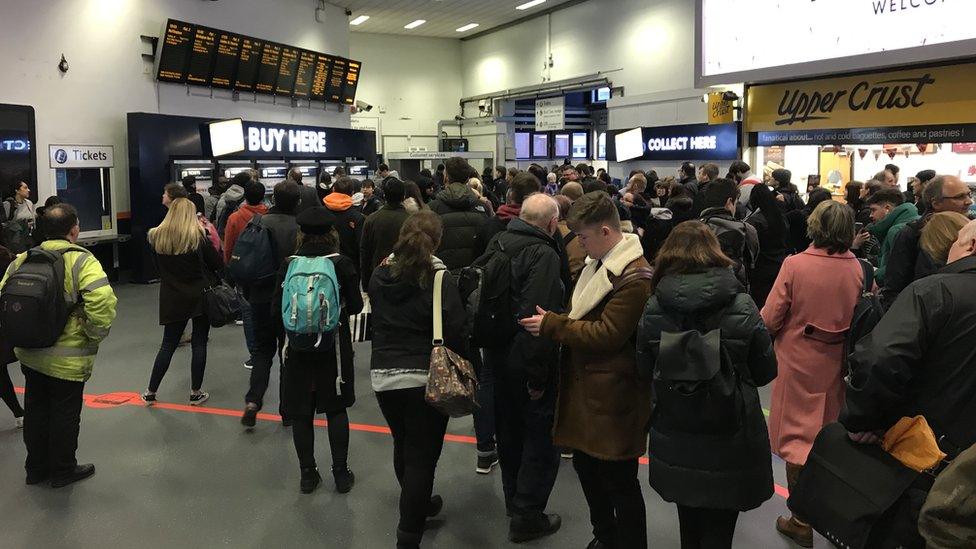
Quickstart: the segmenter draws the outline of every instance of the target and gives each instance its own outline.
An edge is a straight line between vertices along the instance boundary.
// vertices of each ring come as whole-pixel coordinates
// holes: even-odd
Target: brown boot
[[[798,545],[802,547],[809,548],[813,548],[813,537],[812,528],[808,525],[801,523],[792,516],[788,518],[781,516],[776,519],[776,530],[793,541]]]

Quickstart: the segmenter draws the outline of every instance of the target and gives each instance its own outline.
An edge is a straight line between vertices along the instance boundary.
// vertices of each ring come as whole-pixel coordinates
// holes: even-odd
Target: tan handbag
[[[438,270],[435,274],[433,288],[433,342],[425,398],[427,403],[442,413],[456,418],[469,415],[479,407],[476,400],[478,383],[472,364],[445,346],[443,338],[442,293],[444,270]]]

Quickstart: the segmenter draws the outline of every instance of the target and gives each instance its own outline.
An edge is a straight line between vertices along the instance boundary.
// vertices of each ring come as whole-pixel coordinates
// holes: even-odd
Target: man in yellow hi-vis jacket
[[[39,245],[44,250],[61,253],[64,261],[64,292],[79,300],[70,315],[63,331],[53,346],[42,348],[14,348],[26,379],[24,433],[27,456],[25,467],[27,484],[37,484],[50,478],[52,487],[61,487],[93,475],[95,470],[92,464],[78,465],[75,455],[77,448],[84,385],[90,376],[99,344],[108,334],[116,313],[116,297],[100,264],[89,252],[75,244],[80,232],[78,217],[74,208],[67,204],[57,204],[46,209],[38,225],[50,239]],[[26,252],[19,255],[11,264],[0,283],[1,296],[10,276],[20,268],[27,256]]]

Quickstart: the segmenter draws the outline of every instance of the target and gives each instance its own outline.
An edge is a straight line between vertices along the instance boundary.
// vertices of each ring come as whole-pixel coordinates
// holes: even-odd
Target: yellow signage
[[[881,73],[780,84],[751,86],[748,90],[745,123],[748,132],[854,128],[976,123],[976,63],[941,67],[920,68]]]
[[[723,100],[723,92],[713,92],[708,94],[708,124],[713,125],[734,123],[734,110],[732,102]]]

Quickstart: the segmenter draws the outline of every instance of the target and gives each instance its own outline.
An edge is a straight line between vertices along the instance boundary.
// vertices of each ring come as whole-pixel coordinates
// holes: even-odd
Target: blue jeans
[[[477,395],[477,400],[480,406],[473,414],[474,426],[478,452],[490,453],[496,450],[496,430],[494,388],[494,375],[492,367],[482,357],[481,350],[476,350],[472,355],[471,360],[479,379],[479,385]]]

